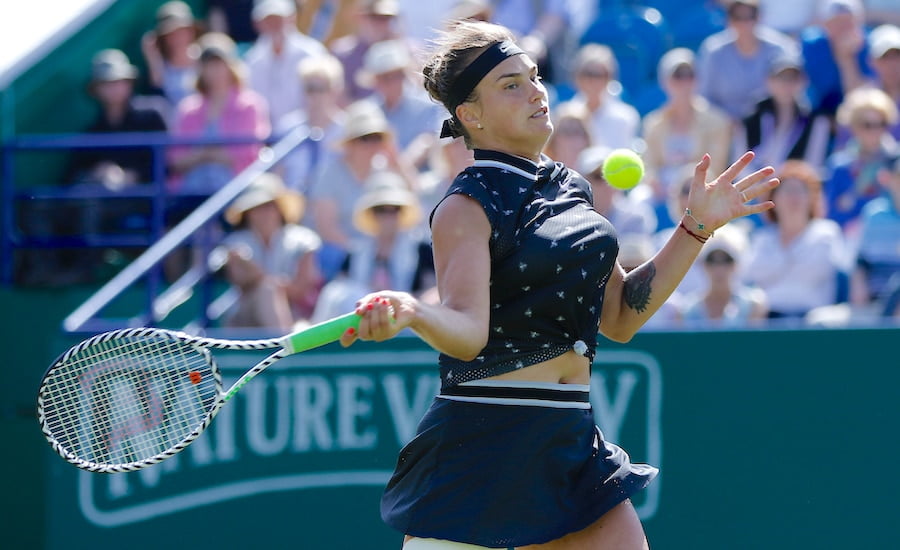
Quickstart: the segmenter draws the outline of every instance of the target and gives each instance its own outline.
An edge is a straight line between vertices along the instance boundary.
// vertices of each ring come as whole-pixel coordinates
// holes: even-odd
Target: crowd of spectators
[[[620,236],[622,264],[628,269],[650,257],[683,213],[692,167],[706,152],[712,156],[711,173],[718,173],[747,148],[757,152],[756,167],[772,164],[783,182],[773,193],[775,210],[719,230],[654,324],[676,326],[701,322],[731,327],[784,318],[829,325],[860,318],[900,316],[900,116],[900,10],[889,3],[851,0],[685,2],[680,14],[658,1],[654,17],[670,19],[722,15],[724,24],[694,45],[667,35],[670,46],[653,58],[643,89],[623,88],[620,70],[633,76],[635,59],[588,27],[613,12],[648,14],[628,1],[446,0],[426,3],[407,0],[271,0],[209,3],[200,15],[178,0],[163,4],[141,44],[143,63],[132,63],[118,50],[104,50],[95,57],[91,92],[104,107],[103,116],[88,132],[167,129],[175,137],[273,139],[305,124],[319,139],[319,155],[298,148],[233,204],[224,233],[224,276],[241,294],[225,324],[282,328],[340,313],[355,296],[381,286],[414,291],[436,300],[427,217],[456,173],[472,159],[460,140],[438,139],[442,111],[424,93],[417,73],[423,49],[437,30],[462,17],[489,20],[511,27],[545,74],[556,129],[545,151],[591,181],[596,209],[612,220]],[[169,190],[213,193],[254,159],[260,144],[172,147],[167,164]],[[641,153],[648,169],[643,182],[626,193],[606,185],[600,167],[609,150],[627,146]],[[136,183],[151,178],[148,159],[80,157],[76,177],[108,183],[110,176]],[[165,103],[154,117],[131,98],[136,81]]]

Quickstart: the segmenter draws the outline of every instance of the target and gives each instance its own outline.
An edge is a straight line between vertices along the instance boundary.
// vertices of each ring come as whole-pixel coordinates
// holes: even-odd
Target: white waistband
[[[566,409],[590,410],[589,394],[590,386],[582,384],[568,384],[527,381],[505,380],[479,380],[458,384],[460,385],[443,389],[437,397],[452,401],[498,405],[529,406]]]

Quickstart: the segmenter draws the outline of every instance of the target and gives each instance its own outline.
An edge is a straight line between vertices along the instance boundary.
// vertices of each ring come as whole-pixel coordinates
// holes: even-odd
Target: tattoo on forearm
[[[624,300],[627,305],[639,313],[643,313],[646,309],[650,300],[652,282],[656,274],[656,269],[653,262],[650,262],[631,272],[626,279],[624,285]]]

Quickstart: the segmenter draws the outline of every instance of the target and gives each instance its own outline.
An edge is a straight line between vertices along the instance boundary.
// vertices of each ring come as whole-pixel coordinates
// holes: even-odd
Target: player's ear
[[[470,102],[466,102],[456,107],[456,116],[463,124],[469,127],[475,127],[479,124],[481,114],[480,109],[477,109],[476,105]]]

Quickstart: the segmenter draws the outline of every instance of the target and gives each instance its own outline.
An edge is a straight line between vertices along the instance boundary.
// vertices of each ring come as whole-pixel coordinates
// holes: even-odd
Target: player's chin
[[[549,138],[553,131],[553,126],[549,116],[545,116],[541,117],[529,117],[526,122],[526,127],[525,132],[531,136],[538,138],[549,139]]]

